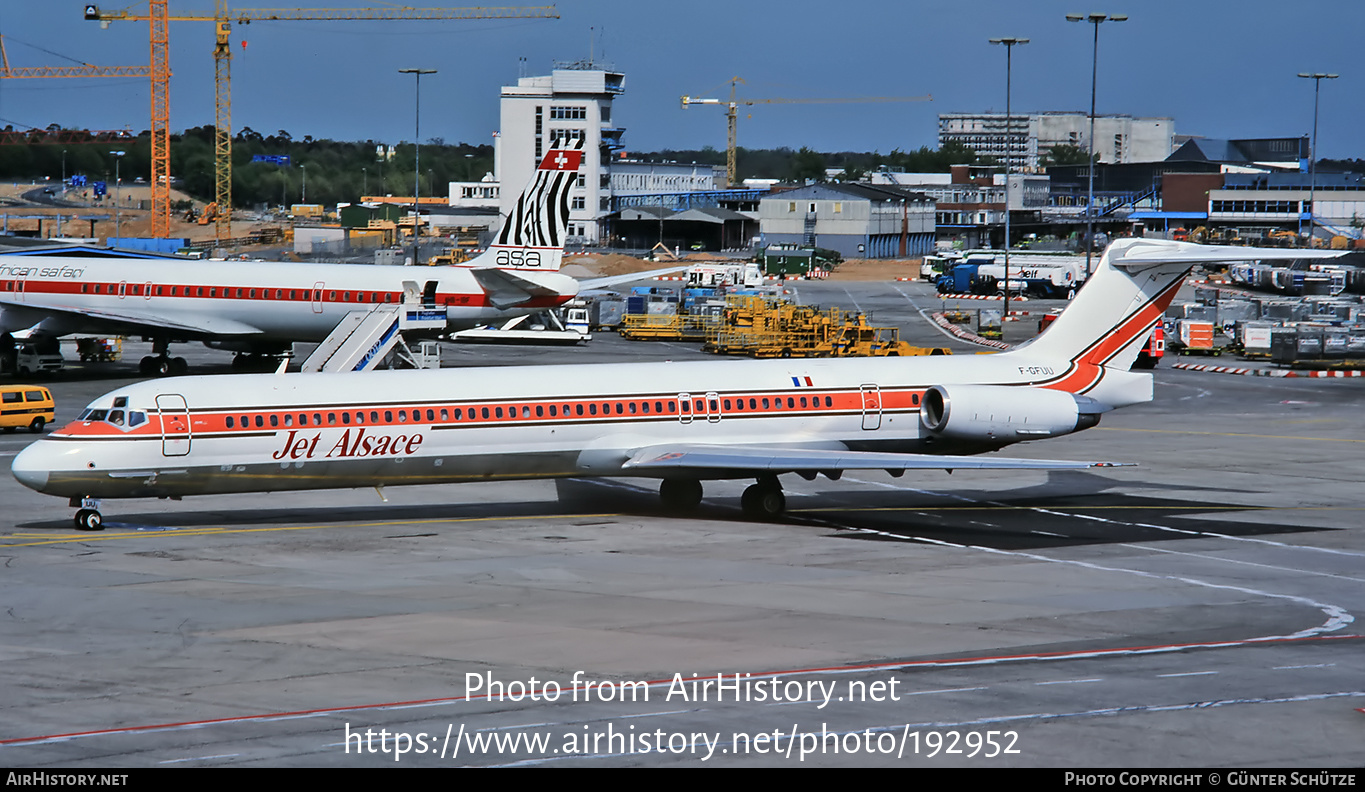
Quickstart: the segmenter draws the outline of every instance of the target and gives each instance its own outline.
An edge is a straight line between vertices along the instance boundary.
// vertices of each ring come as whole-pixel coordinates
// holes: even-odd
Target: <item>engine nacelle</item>
[[[1062,391],[1024,386],[964,385],[935,385],[926,390],[922,399],[920,417],[922,426],[931,437],[952,441],[997,446],[1027,440],[1059,436],[1096,426],[1101,414],[1113,408],[1091,398]]]

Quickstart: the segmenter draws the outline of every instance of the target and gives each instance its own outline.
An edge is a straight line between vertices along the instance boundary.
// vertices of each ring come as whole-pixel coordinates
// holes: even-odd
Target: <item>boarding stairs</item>
[[[368,310],[359,310],[348,313],[327,337],[302,364],[302,373],[374,370],[392,353],[413,368],[439,367],[439,354],[433,356],[429,345],[424,344],[420,352],[413,352],[402,337],[404,333],[431,333],[445,330],[448,324],[445,307],[406,302],[398,304],[379,304]]]

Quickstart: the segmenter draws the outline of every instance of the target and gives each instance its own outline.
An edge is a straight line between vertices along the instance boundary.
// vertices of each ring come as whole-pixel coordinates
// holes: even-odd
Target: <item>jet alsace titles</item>
[[[99,499],[541,478],[599,476],[657,478],[665,505],[680,512],[698,505],[704,480],[754,478],[741,500],[746,514],[774,517],[786,508],[778,476],[790,472],[807,478],[854,469],[883,469],[895,476],[912,469],[1078,469],[1112,464],[977,456],[1018,442],[1061,436],[1094,426],[1109,409],[1152,400],[1153,376],[1129,368],[1194,263],[1328,255],[1336,253],[1208,246],[1127,238],[1111,244],[1086,287],[1045,333],[1009,352],[983,356],[575,365],[325,374],[231,375],[142,382],[95,399],[79,419],[24,449],[11,464],[16,479],[36,491],[70,499],[80,528],[100,527]]]
[[[486,252],[461,265],[418,268],[407,266],[352,266],[312,263],[201,261],[163,259],[54,256],[0,256],[0,333],[38,326],[38,333],[56,336],[78,333],[142,335],[153,342],[155,355],[142,360],[142,373],[184,373],[184,359],[168,357],[169,343],[195,340],[241,353],[274,355],[287,351],[292,342],[321,342],[349,312],[373,310],[376,304],[410,302],[445,307],[450,330],[478,326],[561,305],[577,295],[580,282],[559,272],[569,215],[569,194],[584,154],[576,147],[549,151],[501,229],[499,238]]]

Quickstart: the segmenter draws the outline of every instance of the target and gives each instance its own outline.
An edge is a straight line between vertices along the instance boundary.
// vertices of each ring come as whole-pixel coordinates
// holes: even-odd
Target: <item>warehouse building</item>
[[[935,202],[921,193],[892,186],[879,186],[857,183],[822,183],[809,185],[775,194],[759,201],[760,245],[791,244],[820,247],[837,251],[847,258],[889,258],[903,256],[920,256],[933,251],[935,244]]]

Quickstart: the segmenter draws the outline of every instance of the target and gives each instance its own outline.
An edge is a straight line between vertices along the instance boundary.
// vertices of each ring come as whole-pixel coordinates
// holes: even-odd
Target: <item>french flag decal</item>
[[[791,379],[794,387],[813,387],[813,382],[809,376],[803,377],[792,376]]]

